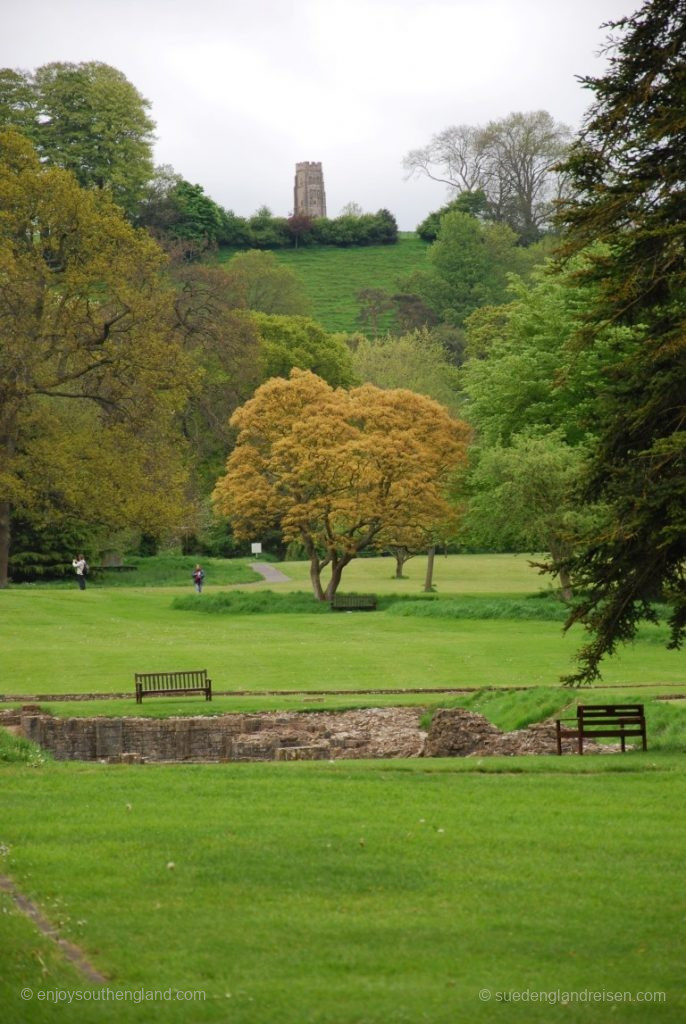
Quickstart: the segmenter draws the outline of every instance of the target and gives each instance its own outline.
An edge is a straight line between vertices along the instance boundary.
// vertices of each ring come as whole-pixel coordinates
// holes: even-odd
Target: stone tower
[[[322,168],[321,162],[304,161],[296,164],[293,211],[295,215],[305,215],[312,218],[326,217],[326,201]]]

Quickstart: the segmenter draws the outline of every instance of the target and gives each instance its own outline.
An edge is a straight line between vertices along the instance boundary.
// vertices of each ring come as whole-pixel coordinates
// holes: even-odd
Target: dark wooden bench
[[[578,705],[575,719],[562,719],[556,721],[557,754],[562,755],[562,738],[576,738],[578,742],[578,754],[583,754],[583,739],[595,739],[599,737],[620,737],[622,753],[626,750],[626,737],[641,736],[643,751],[647,750],[646,727],[643,704],[608,704],[606,705]],[[575,722],[574,728],[566,726],[564,722]]]
[[[207,677],[207,670],[142,673],[135,673],[136,702],[141,704],[144,696],[175,696],[189,694],[205,693],[205,700],[211,701],[212,697],[211,688],[211,681]]]
[[[377,605],[377,597],[373,594],[334,594],[330,601],[332,611],[376,610]]]

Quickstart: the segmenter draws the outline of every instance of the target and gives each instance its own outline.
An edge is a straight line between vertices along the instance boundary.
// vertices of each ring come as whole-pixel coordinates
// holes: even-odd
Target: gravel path
[[[286,575],[269,563],[256,562],[249,564],[251,568],[262,576],[266,581],[275,583],[280,582],[291,582],[291,578]]]

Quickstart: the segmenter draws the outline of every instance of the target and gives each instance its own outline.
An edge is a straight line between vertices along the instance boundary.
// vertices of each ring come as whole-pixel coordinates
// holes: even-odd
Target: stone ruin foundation
[[[462,708],[438,710],[427,733],[420,726],[421,708],[364,709],[341,712],[305,712],[237,714],[159,719],[136,717],[60,718],[41,713],[39,708],[27,708],[17,712],[0,713],[0,723],[39,745],[59,760],[105,761],[110,763],[291,761],[371,758],[457,757],[556,753],[554,721],[543,722],[518,731],[504,733],[484,717]],[[610,752],[614,749],[585,742],[584,752]],[[576,753],[575,740],[563,740],[563,752]]]

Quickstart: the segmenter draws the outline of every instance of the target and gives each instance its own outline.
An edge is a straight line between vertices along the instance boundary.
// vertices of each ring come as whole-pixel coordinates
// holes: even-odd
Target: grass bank
[[[359,306],[357,295],[362,289],[379,288],[392,293],[399,290],[399,282],[425,266],[428,244],[413,233],[402,233],[396,245],[347,248],[328,246],[294,249],[274,250],[274,255],[280,263],[297,273],[302,279],[306,293],[312,304],[313,317],[329,331],[351,333],[362,330],[358,320]],[[218,254],[218,261],[225,262],[233,257],[235,250],[223,249]],[[382,330],[391,325],[390,313],[381,318],[380,326]]]

